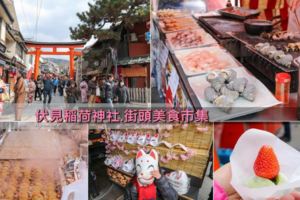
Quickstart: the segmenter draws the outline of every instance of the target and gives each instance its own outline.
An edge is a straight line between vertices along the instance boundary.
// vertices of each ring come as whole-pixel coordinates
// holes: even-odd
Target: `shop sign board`
[[[122,68],[121,71],[121,75],[124,77],[146,77],[147,75],[147,68],[145,67],[134,67],[132,68]]]

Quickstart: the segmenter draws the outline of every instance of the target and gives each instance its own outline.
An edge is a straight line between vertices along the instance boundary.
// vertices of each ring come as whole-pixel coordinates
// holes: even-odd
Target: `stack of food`
[[[232,57],[232,56],[218,46],[214,46],[210,47],[193,49],[189,50],[179,51],[175,53],[184,70],[187,75],[193,75],[202,73],[206,73],[210,71],[217,70],[222,70],[224,69],[238,67],[239,65]]]
[[[159,21],[160,26],[164,32],[170,32],[182,30],[185,30],[194,28],[198,28],[198,26],[194,19],[191,17],[183,17],[179,18],[164,18],[160,20]]]
[[[56,200],[60,199],[61,195],[55,174],[55,172],[49,173],[49,168],[45,171],[35,167],[28,166],[24,163],[20,161],[0,161],[0,185],[1,183],[0,192],[0,199],[11,200],[16,200],[14,199],[23,200]]]
[[[290,68],[292,64],[293,60],[293,56],[290,54],[285,54],[285,52],[281,50],[276,50],[278,49],[274,46],[270,45],[270,43],[259,43],[255,45],[255,49],[259,52],[265,56],[266,56],[271,59],[275,60],[275,62],[286,67]]]
[[[288,43],[288,45],[284,47],[284,50],[287,52],[299,52],[300,50],[300,42],[296,42],[294,43]]]
[[[187,30],[171,33],[166,34],[166,37],[168,41],[168,44],[172,47],[170,48],[174,49],[191,48],[200,46],[205,45],[216,44],[217,42],[207,33],[203,30],[199,28],[200,29]]]
[[[280,41],[285,40],[289,40],[294,39],[298,36],[295,34],[290,32],[282,31],[275,31],[268,33],[266,32],[262,33],[261,36],[262,37],[269,40]]]
[[[187,16],[187,13],[182,12],[181,10],[169,9],[162,9],[158,11],[157,14],[157,15],[159,19],[168,18],[174,18]]]
[[[207,75],[207,80],[211,85],[205,89],[204,93],[206,100],[212,103],[221,109],[225,112],[229,112],[231,109],[234,103],[239,97],[243,97],[245,99],[249,101],[254,101],[256,96],[256,89],[255,84],[249,83],[247,79],[242,77],[240,78],[237,77],[237,72],[232,69],[224,70],[216,72],[212,72]]]
[[[125,187],[131,180],[132,178],[133,177],[126,174],[122,173],[111,168],[107,168],[107,173],[110,178],[113,182],[117,183],[122,186]]]
[[[173,32],[171,36],[167,34],[167,38],[169,38],[169,42],[176,48],[185,48],[198,46],[202,44],[203,43],[203,39],[201,35],[201,31],[199,30],[185,30],[187,31],[183,31],[174,33]]]

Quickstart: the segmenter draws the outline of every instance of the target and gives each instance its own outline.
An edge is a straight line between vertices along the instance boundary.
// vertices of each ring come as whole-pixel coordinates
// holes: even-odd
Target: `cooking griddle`
[[[215,17],[202,17],[198,18],[199,23],[201,24],[204,29],[205,29],[214,36],[218,38],[219,39],[229,39],[233,38],[226,32],[245,32],[245,30],[243,22],[236,20],[228,18],[226,18],[218,16],[213,16]]]
[[[261,73],[273,83],[273,90],[275,87],[275,77],[276,73],[283,72],[289,73],[291,76],[291,92],[296,92],[298,89],[298,68],[292,65],[290,68],[288,68],[279,64],[272,59],[271,59],[257,51],[254,46],[258,43],[263,43],[268,42],[274,46],[278,49],[282,49],[284,45],[290,42],[293,42],[293,40],[283,41],[278,41],[268,40],[263,38],[259,36],[251,36],[244,32],[232,33],[231,32],[231,36],[242,43],[241,48],[242,53],[243,51],[243,58],[246,63],[249,64],[254,68]],[[300,57],[300,52],[288,52],[295,58]],[[260,80],[263,82],[265,80]]]
[[[222,16],[229,17],[241,20],[245,20],[249,18],[254,17],[260,14],[260,12],[259,10],[243,8],[244,7],[230,7],[228,8],[220,9],[219,12]]]
[[[0,159],[60,159],[62,154],[60,143],[59,139],[56,134],[53,134],[53,132],[48,132],[42,133],[30,130],[28,131],[23,130],[22,132],[12,132],[8,134],[5,140],[0,149]]]

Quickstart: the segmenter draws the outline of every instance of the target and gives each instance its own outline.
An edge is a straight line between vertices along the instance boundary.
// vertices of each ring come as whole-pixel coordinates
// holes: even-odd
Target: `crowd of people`
[[[130,103],[130,98],[129,91],[127,87],[122,79],[116,80],[112,74],[109,74],[106,78],[102,77],[103,78],[98,78],[95,76],[88,80],[87,77],[83,77],[79,87],[80,88],[81,98],[81,102],[84,103],[94,104],[95,103],[105,103],[109,105],[109,107],[113,107],[114,103],[123,104]]]
[[[129,90],[122,79],[115,79],[111,73],[106,77],[100,77],[95,76],[93,77],[83,76],[79,86],[77,86],[76,82],[65,76],[60,76],[49,73],[45,73],[38,76],[35,81],[33,77],[27,80],[21,72],[17,71],[16,74],[16,82],[13,89],[14,97],[13,103],[15,103],[15,121],[21,121],[22,110],[23,110],[25,103],[31,104],[35,101],[39,101],[43,102],[44,108],[50,108],[52,97],[57,95],[65,98],[63,101],[69,105],[74,105],[78,103],[93,105],[97,103],[105,103],[110,107],[114,107],[114,104],[123,104],[130,103],[130,99]],[[0,78],[0,115],[2,114],[4,102],[12,102],[12,98],[10,101],[10,96],[7,92],[6,84]]]

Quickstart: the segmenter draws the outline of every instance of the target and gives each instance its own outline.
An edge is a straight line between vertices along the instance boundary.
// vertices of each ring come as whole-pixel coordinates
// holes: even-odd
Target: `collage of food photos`
[[[300,200],[300,0],[83,0],[74,2],[70,0],[0,0],[0,200]]]

